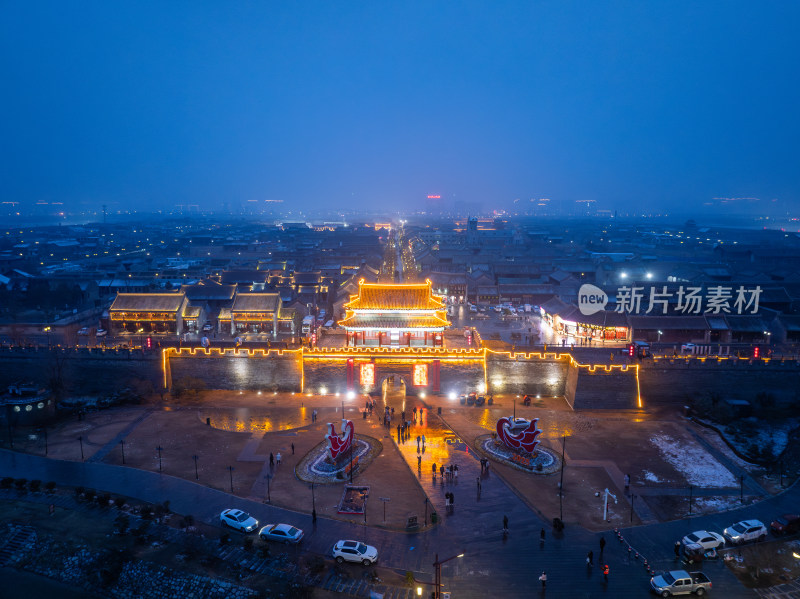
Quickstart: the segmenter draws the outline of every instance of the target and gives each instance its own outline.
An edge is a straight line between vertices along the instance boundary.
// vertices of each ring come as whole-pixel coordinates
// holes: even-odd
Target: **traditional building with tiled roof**
[[[442,346],[442,333],[450,324],[446,317],[446,309],[443,298],[432,293],[432,282],[408,284],[381,284],[365,283],[363,279],[359,283],[358,294],[351,297],[350,301],[344,304],[345,318],[338,323],[347,331],[347,346],[367,345],[380,346]]]
[[[184,330],[184,313],[188,306],[188,301],[185,294],[181,292],[177,293],[118,293],[109,310],[110,331],[112,335],[127,333],[134,333],[152,334],[164,333],[181,334]]]

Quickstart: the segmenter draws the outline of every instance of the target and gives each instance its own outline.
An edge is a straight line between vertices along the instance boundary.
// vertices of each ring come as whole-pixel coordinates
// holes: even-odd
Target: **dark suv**
[[[800,532],[800,515],[794,514],[786,514],[770,523],[770,530],[776,535],[788,535]]]

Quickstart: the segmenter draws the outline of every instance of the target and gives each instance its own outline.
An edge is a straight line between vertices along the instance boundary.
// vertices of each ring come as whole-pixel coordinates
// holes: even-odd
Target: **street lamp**
[[[81,458],[83,462],[84,460],[83,442],[83,440],[82,436],[79,436],[78,439],[80,444]]]
[[[565,461],[565,448],[566,436],[565,433],[562,437],[562,460],[559,487],[560,516],[560,519],[563,520],[563,480]]]
[[[51,346],[51,342],[50,337],[51,328],[50,326],[46,326],[43,330],[47,335],[48,344],[48,348],[52,347]]]
[[[457,558],[460,558],[464,556],[464,553],[462,553],[440,561],[437,552],[435,559],[435,561],[433,565],[435,570],[435,580],[434,584],[435,586],[434,599],[441,599],[441,566],[445,563]]]
[[[198,466],[198,462],[199,456],[197,455],[193,455],[192,457],[194,461],[195,465],[196,480],[199,480]]]
[[[312,480],[311,486],[312,494],[312,522],[316,522],[317,518],[317,516],[315,506],[315,484]]]
[[[159,472],[162,472],[162,451],[163,449],[160,445],[156,447],[157,452],[158,450],[159,468]]]
[[[234,467],[232,466],[228,466],[229,473],[230,477],[230,485],[231,493],[233,493],[233,486],[232,473],[234,469]]]
[[[126,464],[125,457],[124,448],[125,442],[123,438],[120,442],[122,457],[122,464],[124,465]]]

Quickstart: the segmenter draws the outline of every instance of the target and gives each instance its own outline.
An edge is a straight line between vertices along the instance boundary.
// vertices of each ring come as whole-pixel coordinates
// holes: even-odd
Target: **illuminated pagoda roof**
[[[347,310],[365,310],[376,311],[399,310],[445,310],[444,302],[442,298],[432,293],[432,284],[429,279],[425,283],[405,284],[391,284],[365,283],[363,279],[359,281],[359,293],[343,306]]]
[[[452,324],[447,320],[444,299],[432,293],[432,284],[430,280],[424,283],[406,284],[386,284],[366,283],[361,278],[357,295],[351,297],[350,301],[344,305],[346,311],[345,318],[338,323],[348,331],[386,331],[391,330],[441,332]]]
[[[345,328],[363,330],[385,330],[394,328],[432,330],[441,330],[451,324],[447,320],[434,316],[418,316],[411,314],[393,314],[384,316],[377,314],[353,314],[338,323]]]

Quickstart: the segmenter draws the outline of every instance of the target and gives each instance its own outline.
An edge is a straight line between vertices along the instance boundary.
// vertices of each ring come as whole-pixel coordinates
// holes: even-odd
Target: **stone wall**
[[[497,394],[524,394],[548,396],[560,396],[565,394],[568,364],[569,358],[565,357],[560,359],[549,357],[542,359],[535,357],[528,359],[518,353],[515,358],[507,357],[500,355],[491,355],[487,361],[487,375],[490,392]]]
[[[656,403],[676,403],[685,404],[690,398],[717,393],[724,399],[743,399],[751,401],[761,392],[767,392],[782,400],[795,400],[800,390],[800,364],[795,361],[769,361],[728,359],[724,360],[708,359],[702,361],[698,359],[655,360],[645,360],[642,364],[640,375],[641,392],[645,405]]]
[[[172,385],[184,378],[201,379],[209,389],[284,391],[300,391],[301,375],[301,363],[297,352],[273,350],[268,352],[263,350],[253,351],[231,349],[224,352],[196,350],[192,353],[185,351],[177,355],[169,355],[169,373]]]
[[[160,352],[144,352],[137,350],[110,350],[98,348],[14,348],[2,347],[0,351],[0,390],[4,391],[8,385],[21,382],[32,382],[42,387],[48,387],[51,378],[60,377],[67,395],[103,395],[120,389],[135,381],[150,380],[156,390],[163,385]]]

